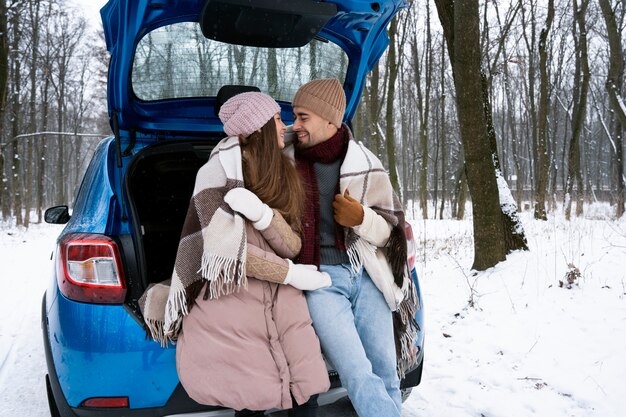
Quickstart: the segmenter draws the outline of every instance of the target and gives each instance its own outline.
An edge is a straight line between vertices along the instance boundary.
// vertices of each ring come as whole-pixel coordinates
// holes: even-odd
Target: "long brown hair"
[[[242,149],[243,173],[245,187],[254,193],[268,206],[279,211],[294,230],[301,232],[301,217],[304,205],[304,189],[299,175],[292,161],[278,148],[278,140],[274,118],[272,117],[263,127],[246,138],[239,137]]]

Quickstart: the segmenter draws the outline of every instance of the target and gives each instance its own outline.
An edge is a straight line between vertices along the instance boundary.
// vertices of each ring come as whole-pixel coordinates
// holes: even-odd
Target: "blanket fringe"
[[[165,309],[164,335],[170,340],[175,341],[182,326],[182,317],[188,314],[188,304],[185,290],[182,288],[174,292],[171,289]]]
[[[360,236],[355,242],[348,247],[346,251],[348,255],[352,270],[355,274],[360,272],[363,265],[363,259],[368,256],[376,256],[376,247],[370,244],[362,238]]]
[[[161,320],[148,319],[144,319],[146,331],[146,337],[152,339],[160,344],[161,348],[167,348],[169,345],[169,338],[165,336],[165,323]]]
[[[214,299],[218,298],[223,295],[227,295],[239,290],[242,286],[247,289],[247,280],[245,268],[245,260],[239,260],[216,255],[209,253],[204,253],[202,257],[201,269],[199,271],[204,279],[209,280],[208,292],[209,290],[209,298]]]
[[[398,353],[397,370],[400,379],[404,378],[406,372],[414,366],[417,358],[417,350],[414,344],[419,330],[419,326],[415,320],[415,314],[417,307],[417,298],[415,288],[410,275],[407,278],[409,284],[404,299],[397,311],[393,314],[396,316],[395,325],[396,340]]]

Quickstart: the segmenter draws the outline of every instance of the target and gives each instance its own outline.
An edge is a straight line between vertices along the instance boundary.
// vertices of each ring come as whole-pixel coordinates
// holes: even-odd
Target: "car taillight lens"
[[[414,268],[416,259],[416,246],[414,238],[413,231],[411,225],[407,222],[405,222],[405,233],[407,241],[407,260],[410,271]]]
[[[110,238],[104,235],[92,234],[68,234],[62,238],[59,244],[57,256],[57,278],[60,290],[67,298],[78,301],[105,304],[118,304],[123,303],[126,295],[126,288],[120,256],[117,244]]]
[[[86,400],[81,403],[81,407],[109,408],[129,408],[129,401],[128,397],[94,397]]]

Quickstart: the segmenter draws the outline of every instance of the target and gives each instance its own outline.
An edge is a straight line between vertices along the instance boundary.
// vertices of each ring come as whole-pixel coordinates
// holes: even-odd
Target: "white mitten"
[[[289,269],[286,277],[283,283],[290,285],[298,289],[310,291],[331,286],[332,282],[328,273],[318,271],[316,265],[298,264],[293,264],[289,259]]]
[[[269,206],[265,204],[252,192],[244,188],[234,188],[227,192],[223,200],[230,206],[232,210],[238,212],[252,222],[254,227],[258,230],[264,230],[269,226],[273,217],[273,212]]]

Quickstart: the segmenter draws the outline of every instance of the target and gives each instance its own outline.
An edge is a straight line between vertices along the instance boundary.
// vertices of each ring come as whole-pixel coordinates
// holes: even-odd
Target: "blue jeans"
[[[392,316],[391,312],[383,296],[364,269],[355,274],[348,263],[338,265],[321,265],[320,270],[328,273],[332,280],[332,287],[305,292],[308,305],[314,328],[320,340],[324,354],[339,374],[343,386],[346,390],[359,417],[400,417],[402,403],[396,367],[396,356]]]

